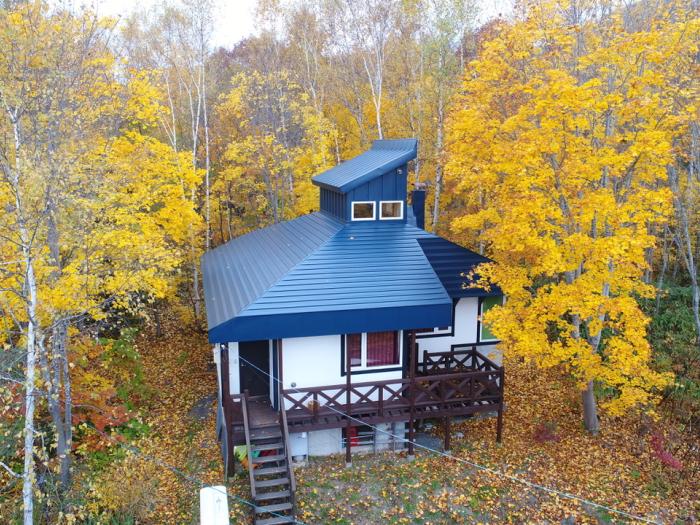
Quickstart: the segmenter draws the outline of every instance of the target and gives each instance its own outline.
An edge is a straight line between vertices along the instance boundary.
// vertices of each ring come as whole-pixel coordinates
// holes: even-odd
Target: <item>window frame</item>
[[[484,313],[483,308],[485,303],[485,299],[492,298],[500,298],[500,302],[493,305],[494,306],[502,306],[504,303],[504,296],[484,296],[479,298],[478,312],[477,321],[477,342],[481,343],[482,342],[499,342],[499,339],[495,337],[491,338],[484,338],[483,335],[484,324],[482,321],[482,317]]]
[[[372,221],[376,220],[376,201],[351,201],[351,221]],[[355,211],[354,204],[372,204],[372,218],[355,218]]]
[[[397,332],[398,342],[398,363],[385,365],[367,366],[367,332],[361,332],[360,357],[360,366],[352,366],[350,370],[352,374],[358,373],[377,372],[396,370],[403,368],[404,334],[403,330],[384,330],[387,332]],[[347,336],[352,334],[342,334],[342,358],[341,367],[342,375],[347,375],[347,370],[346,368],[348,347],[347,340]]]
[[[383,200],[379,202],[379,206],[380,220],[404,220],[404,200]],[[384,203],[391,204],[399,203],[401,212],[399,217],[385,217],[383,214],[382,206]]]
[[[421,331],[416,331],[416,337],[420,338],[421,336],[442,335],[452,335],[453,328],[451,324],[450,326],[443,327],[437,327],[421,329]]]

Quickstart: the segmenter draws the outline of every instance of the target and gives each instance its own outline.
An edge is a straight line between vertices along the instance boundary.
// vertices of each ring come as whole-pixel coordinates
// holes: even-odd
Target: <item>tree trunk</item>
[[[12,123],[14,143],[14,168],[6,164],[4,168],[14,195],[15,209],[20,237],[20,247],[25,268],[25,279],[21,294],[25,300],[25,307],[27,316],[26,343],[24,438],[23,452],[24,456],[22,493],[23,509],[23,525],[34,525],[33,496],[35,476],[34,461],[34,419],[37,392],[35,387],[36,377],[36,340],[38,328],[36,324],[36,314],[38,295],[32,252],[33,238],[30,234],[26,223],[22,197],[23,193],[20,182],[21,164],[21,148],[22,144],[18,113],[7,108],[8,117]]]
[[[597,403],[594,391],[594,382],[590,380],[586,388],[586,389],[582,391],[583,411],[584,425],[587,431],[594,435],[596,435],[599,431],[599,422],[597,412]]]
[[[440,201],[443,179],[442,151],[444,138],[444,107],[442,94],[440,94],[438,99],[437,116],[437,129],[436,152],[436,172],[434,194],[433,214],[432,225],[432,231],[435,232],[438,225],[440,213]]]
[[[28,248],[24,248],[28,297],[27,311],[28,315],[27,338],[27,352],[25,386],[24,460],[23,479],[23,517],[24,525],[33,525],[33,487],[35,474],[34,469],[34,429],[36,362],[36,349],[35,345],[36,331],[35,321],[37,292],[32,259]]]
[[[201,299],[199,279],[199,267],[196,258],[193,258],[192,264],[193,276],[192,290],[193,296],[193,302],[194,308],[195,320],[199,320],[201,316]]]
[[[662,265],[659,271],[656,287],[655,310],[655,315],[658,315],[661,303],[661,297],[665,274],[668,268],[669,254],[669,230],[668,225],[664,225],[663,230],[662,257]]]
[[[56,370],[54,376],[62,380],[63,392],[63,400],[57,399],[58,410],[55,415],[52,413],[57,436],[57,453],[60,464],[60,482],[62,490],[67,490],[70,482],[70,477],[72,438],[72,395],[68,359],[68,322],[60,319],[54,326],[51,337],[53,364]],[[60,387],[60,381],[56,386],[57,392]]]
[[[210,187],[210,173],[211,169],[210,154],[210,145],[207,98],[206,83],[206,71],[204,61],[201,66],[202,70],[201,76],[202,82],[202,94],[204,139],[205,151],[205,208],[206,230],[206,249],[209,250],[211,242],[211,220]]]
[[[681,190],[676,169],[674,166],[667,166],[667,173],[670,187],[673,193],[673,201],[677,222],[676,243],[679,253],[688,273],[691,285],[692,297],[692,308],[696,332],[696,339],[700,344],[700,287],[698,283],[697,269],[691,235],[690,218],[693,214],[693,210],[690,210],[689,198],[684,195]],[[689,183],[694,184],[692,180]]]

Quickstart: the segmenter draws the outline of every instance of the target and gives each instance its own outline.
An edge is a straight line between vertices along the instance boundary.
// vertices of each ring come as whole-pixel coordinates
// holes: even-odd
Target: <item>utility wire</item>
[[[186,480],[192,483],[203,487],[207,486],[236,502],[246,505],[254,509],[258,506],[253,502],[228,493],[227,491],[223,491],[215,486],[208,485],[202,480],[189,474],[170,464],[156,457],[142,451],[138,447],[123,442],[117,439],[105,432],[98,429],[92,425],[87,424],[87,426],[114,443],[119,445],[125,448],[140,458],[147,460],[167,469]],[[289,516],[274,512],[267,513],[277,517],[289,518]],[[294,517],[294,523],[300,525],[307,525]]]
[[[555,489],[485,466],[418,443],[413,441],[413,445],[417,447],[470,466],[484,472],[516,482],[532,488],[595,507],[635,520],[646,523],[661,525],[661,521],[653,520],[586,499],[577,495]],[[410,444],[410,439],[394,434],[339,410],[330,405],[323,405],[331,410],[358,423],[369,427],[388,436]],[[276,382],[284,389],[283,382],[239,355],[239,358],[266,375]],[[298,393],[304,393],[293,387],[290,389]],[[346,446],[349,446],[349,440],[346,440]]]
[[[241,503],[255,509],[259,506],[254,503],[221,490],[214,486],[207,485],[204,481],[188,474],[176,467],[156,457],[142,451],[137,447],[124,442],[97,428],[93,424],[84,423],[87,427],[114,443],[128,450],[140,458],[147,460],[167,469],[186,480],[192,483],[203,487],[207,486],[236,502]],[[266,512],[276,517],[290,517],[285,515],[275,512]],[[303,522],[298,520],[294,517],[294,523],[300,525],[308,525]],[[16,478],[13,483],[17,481]]]

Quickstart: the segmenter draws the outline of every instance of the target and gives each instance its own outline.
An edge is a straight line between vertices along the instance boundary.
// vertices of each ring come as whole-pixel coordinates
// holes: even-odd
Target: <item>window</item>
[[[403,201],[380,201],[380,219],[385,220],[396,220],[403,219]]]
[[[352,368],[361,369],[399,365],[401,360],[401,343],[400,332],[396,331],[385,331],[383,332],[378,332],[347,334],[345,337],[345,349],[349,355]]]
[[[503,301],[501,296],[497,296],[495,297],[485,297],[481,299],[480,304],[479,327],[479,341],[495,341],[497,339],[483,322],[483,314],[485,313],[495,306],[501,305]]]
[[[367,220],[375,220],[375,201],[353,201],[352,204],[352,221]]]
[[[351,364],[351,368],[352,367],[362,366],[362,334],[348,334],[346,337],[346,349],[349,354]]]
[[[399,363],[399,357],[398,332],[394,331],[392,332],[374,332],[366,334],[366,367],[393,365]]]

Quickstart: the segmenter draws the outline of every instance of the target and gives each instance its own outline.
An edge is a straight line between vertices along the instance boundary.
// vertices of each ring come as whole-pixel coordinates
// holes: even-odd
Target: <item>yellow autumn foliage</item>
[[[451,222],[454,233],[471,242],[481,241],[495,262],[478,269],[484,283],[500,287],[508,298],[504,307],[494,309],[485,317],[505,350],[543,367],[564,366],[584,389],[591,381],[605,390],[603,406],[615,416],[635,406],[648,406],[673,378],[651,369],[652,354],[646,335],[648,321],[636,299],[653,296],[654,288],[642,280],[656,241],[652,227],[670,219],[672,197],[664,181],[667,165],[674,161],[672,145],[683,119],[669,95],[678,75],[692,75],[692,57],[697,53],[700,24],[697,14],[674,2],[624,13],[624,6],[609,2],[599,11],[595,2],[583,2],[574,21],[567,2],[549,1],[526,5],[522,17],[485,44],[479,58],[470,64],[450,123],[448,178],[468,211]]]
[[[322,114],[316,111],[299,85],[292,81],[289,74],[267,75],[255,71],[236,75],[232,81],[233,89],[222,96],[217,111],[232,133],[227,142],[224,156],[225,166],[213,184],[212,193],[227,196],[226,205],[239,208],[238,215],[243,215],[242,223],[235,225],[244,230],[260,224],[260,217],[276,222],[316,210],[318,206],[318,193],[311,183],[311,176],[333,165],[334,159],[331,154],[335,135],[329,122]],[[227,210],[216,211],[212,214],[224,216]]]

